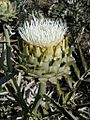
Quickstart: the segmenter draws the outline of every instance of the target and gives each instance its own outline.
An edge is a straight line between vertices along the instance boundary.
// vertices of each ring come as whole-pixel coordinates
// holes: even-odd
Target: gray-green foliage
[[[46,88],[46,94],[41,94],[44,92],[40,82],[37,77],[33,79],[32,78],[29,73],[27,74],[30,68],[29,60],[27,55],[21,51],[20,46],[22,42],[20,40],[20,43],[16,42],[16,44],[11,41],[9,31],[6,24],[3,25],[4,35],[2,32],[0,39],[0,115],[1,119],[5,118],[6,119],[16,119],[43,120],[58,120],[62,119],[67,120],[89,120],[90,118],[90,69],[88,65],[87,67],[87,62],[85,59],[80,45],[72,45],[71,44],[72,48],[71,52],[75,54],[73,56],[75,63],[76,64],[72,64],[70,60],[70,56],[69,55],[65,57],[63,54],[63,62],[66,62],[65,63],[61,65],[62,76],[60,80],[59,78],[56,85],[49,81],[47,81]],[[60,16],[64,15],[63,19],[68,19],[68,16],[73,17],[73,21],[67,21],[71,31],[71,27],[72,28],[75,35],[75,37],[72,34],[72,39],[78,42],[78,41],[81,38],[76,36],[78,29],[75,28],[79,27],[80,31],[82,31],[82,26],[87,26],[89,22],[89,12],[85,12],[85,16],[81,15],[82,11],[84,11],[86,6],[87,10],[89,10],[88,6],[90,2],[84,1],[86,0],[80,1],[80,0],[75,3],[75,1],[73,5],[68,4],[67,1],[63,0],[64,1],[61,1],[56,4],[55,13],[54,12],[52,13],[53,9],[54,8],[50,9],[49,14],[47,13],[48,17],[50,15],[53,17],[60,18]],[[23,9],[20,11],[23,11],[25,6],[29,1],[23,2],[19,0],[17,4],[21,5]],[[33,3],[33,9],[32,8],[32,3],[30,3],[31,7],[30,10],[32,11],[35,7]],[[68,6],[69,6],[65,15],[64,14],[63,11],[65,11],[67,7]],[[67,73],[71,72],[70,76],[69,74],[65,75],[65,69]],[[28,14],[25,16],[28,16],[29,9],[26,8]],[[19,9],[18,10],[18,15],[21,15]],[[82,21],[84,23],[81,27],[81,25]],[[37,4],[37,8],[40,9],[38,5]],[[78,14],[78,9],[82,10],[81,11],[80,10]],[[27,64],[24,62],[28,61],[28,63]],[[78,6],[76,10],[76,5],[78,5]],[[71,26],[74,24],[74,27]],[[69,60],[67,63],[67,59]],[[59,6],[61,5],[62,7]],[[58,8],[60,7],[61,9]]]
[[[7,22],[10,20],[12,20],[12,18],[15,18],[16,13],[15,6],[11,4],[13,3],[10,3],[10,1],[6,0],[1,0],[0,3],[0,20]]]

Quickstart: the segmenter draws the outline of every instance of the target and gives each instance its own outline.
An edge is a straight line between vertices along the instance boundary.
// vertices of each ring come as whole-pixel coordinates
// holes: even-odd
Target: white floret
[[[30,44],[41,46],[45,46],[47,47],[55,44],[60,42],[63,38],[67,30],[66,24],[63,24],[61,21],[59,24],[59,21],[54,21],[50,19],[44,19],[46,18],[39,19],[35,17],[34,16],[33,21],[32,19],[30,24],[27,20],[24,24],[23,27],[19,27],[19,32],[22,38],[28,42],[30,42]]]

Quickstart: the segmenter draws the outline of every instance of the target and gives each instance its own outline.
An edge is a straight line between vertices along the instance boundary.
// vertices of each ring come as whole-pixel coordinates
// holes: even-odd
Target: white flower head
[[[33,21],[32,19],[30,24],[27,20],[24,24],[23,27],[19,27],[19,32],[22,38],[26,41],[33,45],[48,47],[50,47],[50,46],[58,44],[63,38],[67,30],[66,24],[59,21],[55,21],[47,18],[40,18],[42,19],[36,18],[34,15],[33,17]]]

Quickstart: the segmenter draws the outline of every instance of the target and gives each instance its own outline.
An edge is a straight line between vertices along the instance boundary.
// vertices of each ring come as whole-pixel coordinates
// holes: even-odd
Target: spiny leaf
[[[67,104],[71,97],[72,97],[72,93],[74,92],[70,92],[66,94],[64,100],[64,104]]]
[[[45,95],[44,97],[48,100],[51,101],[52,104],[57,107],[57,108],[64,116],[65,114],[65,118],[66,117],[70,120],[79,120],[73,115],[72,114],[72,113],[68,111],[63,107],[58,104],[51,98]]]
[[[80,71],[76,64],[77,63],[73,63],[72,65],[76,74],[78,78],[79,80],[80,78]]]
[[[66,74],[65,76],[66,80],[66,81],[71,89],[73,88],[72,83],[73,81],[71,76]]]
[[[17,73],[8,73],[7,75],[1,78],[0,79],[0,87],[2,85],[14,77]]]
[[[34,113],[36,113],[39,106],[42,98],[43,96],[46,92],[45,93],[46,89],[46,85],[45,80],[44,82],[41,78],[40,80],[42,80],[40,83],[39,89],[37,94],[33,105],[30,111]]]
[[[87,71],[88,69],[88,67],[85,59],[82,51],[80,46],[79,44],[79,49],[82,62],[84,70]]]
[[[8,70],[10,72],[12,72],[12,63],[11,56],[12,58],[11,49],[10,41],[9,32],[6,24],[3,25],[3,27],[5,36],[7,43],[6,44],[7,56],[6,54],[7,58],[7,62]]]

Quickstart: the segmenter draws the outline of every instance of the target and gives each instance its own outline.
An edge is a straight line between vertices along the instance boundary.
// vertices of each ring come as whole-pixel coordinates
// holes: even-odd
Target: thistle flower
[[[19,32],[22,38],[31,44],[34,45],[46,47],[54,46],[60,42],[64,37],[65,34],[67,30],[66,24],[61,23],[63,22],[59,23],[59,21],[55,21],[48,19],[43,19],[45,18],[39,19],[38,19],[34,17],[33,18],[35,19],[31,20],[31,24],[27,21],[25,22],[23,27],[19,27]]]
[[[35,77],[36,77],[40,79],[50,79],[50,81],[55,82],[56,75],[58,79],[59,78],[64,75],[66,74],[70,74],[70,69],[67,65],[63,67],[64,66],[60,67],[60,65],[64,62],[66,63],[68,60],[67,55],[69,51],[68,40],[66,39],[64,39],[64,35],[66,34],[67,30],[66,24],[61,23],[63,22],[58,21],[54,21],[50,19],[44,18],[39,19],[35,17],[33,17],[33,21],[32,19],[30,24],[27,20],[27,22],[25,22],[23,27],[19,27],[19,32],[21,36],[25,41],[24,51],[25,49],[25,56],[27,53],[28,57],[27,58],[23,57],[25,60],[26,61],[23,61],[24,67],[25,66],[29,68],[27,68],[27,72],[32,78]],[[24,62],[26,62],[30,65],[28,66],[25,65],[27,64],[24,64]],[[64,54],[66,56],[63,56],[63,52]]]
[[[71,50],[68,44],[68,37],[64,37],[65,33],[66,35],[67,29],[66,24],[63,24],[62,22],[50,20],[51,19],[45,19],[43,18],[39,19],[34,17],[32,21],[31,19],[31,23],[27,22],[25,22],[23,27],[19,27],[19,32],[21,36],[24,40],[25,41],[24,44],[22,56],[22,61],[20,64],[25,67],[23,67],[25,71],[29,76],[29,77],[31,80],[35,80],[37,77],[40,83],[39,86],[40,84],[39,94],[41,98],[39,99],[35,108],[32,113],[36,113],[38,107],[41,102],[42,104],[42,98],[43,96],[46,92],[46,81],[49,80],[49,81],[57,86],[57,90],[60,95],[62,94],[64,97],[64,93],[62,89],[63,88],[60,88],[58,80],[59,81],[63,77],[65,78],[70,88],[72,89],[72,80],[71,76],[70,65],[72,65],[76,67],[74,63],[75,63],[74,59],[73,59]],[[77,70],[76,68],[75,70]]]

